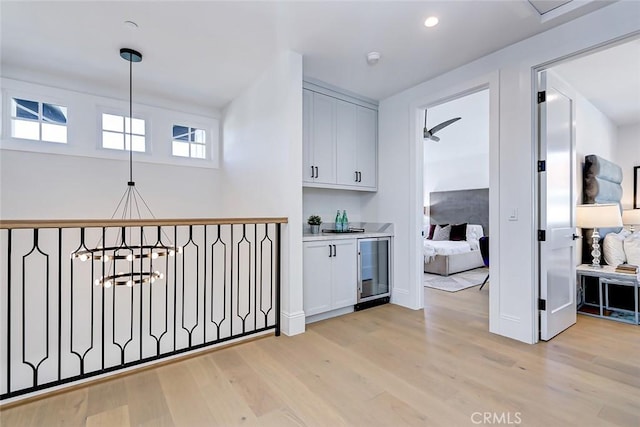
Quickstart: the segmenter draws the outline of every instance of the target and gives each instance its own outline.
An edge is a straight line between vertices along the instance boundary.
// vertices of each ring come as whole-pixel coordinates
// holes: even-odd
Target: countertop
[[[356,239],[386,237],[394,237],[393,228],[392,224],[368,223],[352,223],[350,228],[361,228],[366,230],[364,232],[346,233],[327,233],[313,234],[309,233],[309,229],[305,228],[303,232],[303,241],[316,241],[331,240]],[[332,228],[332,224],[325,226],[321,226],[321,230],[324,228]]]
[[[393,233],[383,232],[360,232],[356,233],[322,233],[318,234],[304,233],[303,236],[303,241],[314,241],[331,240],[354,239],[372,238],[383,237],[393,237]]]

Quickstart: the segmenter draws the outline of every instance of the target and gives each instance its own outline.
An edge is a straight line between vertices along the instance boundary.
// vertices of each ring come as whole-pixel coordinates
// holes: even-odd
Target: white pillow
[[[625,239],[623,244],[627,262],[633,265],[640,266],[640,231],[636,231]]]
[[[615,266],[626,262],[626,257],[624,247],[624,240],[629,235],[628,231],[623,230],[619,233],[608,233],[604,238],[602,247],[604,260],[608,265]]]
[[[446,225],[448,226],[443,227],[439,225],[436,225],[433,236],[433,241],[443,241],[450,240],[451,225]]]
[[[482,225],[474,224],[469,224],[467,225],[466,234],[466,239],[467,241],[472,240],[479,240],[479,238],[484,236]]]

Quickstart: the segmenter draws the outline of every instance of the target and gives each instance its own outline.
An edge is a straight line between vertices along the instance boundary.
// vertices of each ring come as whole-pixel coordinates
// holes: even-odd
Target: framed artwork
[[[635,166],[634,169],[634,183],[633,204],[633,208],[636,209],[640,209],[640,191],[639,187],[640,183],[640,166]]]

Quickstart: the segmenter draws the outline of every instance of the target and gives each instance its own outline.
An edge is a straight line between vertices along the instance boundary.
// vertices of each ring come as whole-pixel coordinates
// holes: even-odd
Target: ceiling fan
[[[427,140],[431,140],[435,142],[439,142],[440,138],[434,135],[437,132],[455,122],[461,119],[461,117],[453,118],[439,124],[428,130],[427,129],[427,110],[425,110],[424,136],[425,141]]]

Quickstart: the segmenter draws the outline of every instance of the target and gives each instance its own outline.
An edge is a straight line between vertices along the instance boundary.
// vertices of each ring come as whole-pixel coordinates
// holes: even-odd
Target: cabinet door
[[[303,169],[302,174],[303,178],[303,182],[313,182],[315,174],[313,159],[312,127],[313,125],[313,92],[305,89],[303,92]]]
[[[333,241],[335,248],[335,257],[332,257],[332,303],[331,308],[334,309],[345,307],[356,304],[357,298],[357,246],[356,239],[349,239],[345,240],[337,240]]]
[[[313,93],[313,106],[312,129],[311,138],[313,150],[313,164],[316,168],[316,177],[312,182],[319,183],[336,184],[336,168],[335,164],[336,148],[336,122],[335,117],[336,103],[336,99],[328,96],[317,93]]]
[[[358,106],[356,113],[356,120],[357,170],[359,173],[359,181],[357,185],[362,187],[375,188],[377,185],[377,111],[367,108]]]
[[[357,166],[356,129],[357,119],[357,105],[341,100],[337,100],[336,107],[336,128],[337,170],[337,184],[354,186],[358,185]]]
[[[303,246],[303,306],[306,317],[331,310],[331,269],[333,257],[329,257],[332,253],[331,241],[322,241],[318,242],[305,242]]]

